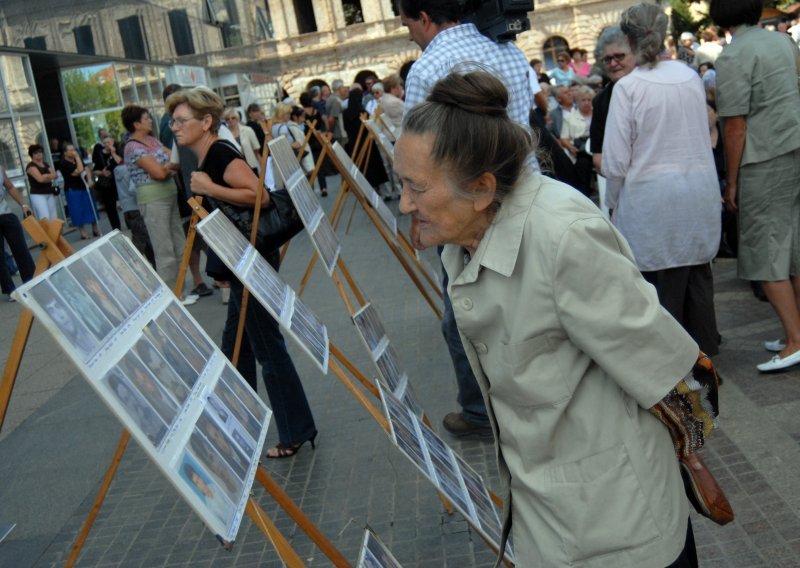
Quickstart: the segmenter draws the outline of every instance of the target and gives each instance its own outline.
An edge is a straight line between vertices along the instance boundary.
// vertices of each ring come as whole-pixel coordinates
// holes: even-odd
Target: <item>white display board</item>
[[[362,195],[377,213],[379,217],[388,230],[396,237],[397,235],[397,220],[395,216],[359,169],[354,163],[340,144],[336,142],[333,147],[336,158],[341,164],[346,177],[349,176],[346,180],[351,187]]]
[[[402,568],[401,564],[399,563],[384,544],[371,529],[366,528],[359,557],[357,568]]]
[[[333,273],[341,251],[341,245],[330,223],[306,178],[289,141],[283,135],[268,143],[271,155],[278,170],[285,183],[288,192],[307,230],[312,243],[325,267],[329,276]]]
[[[127,238],[115,230],[17,289],[14,295],[46,328],[98,394],[183,497],[216,535],[227,541],[235,540],[261,453],[271,413]]]
[[[353,322],[369,353],[371,359],[377,368],[383,387],[391,392],[418,416],[422,418],[424,412],[415,395],[407,375],[402,369],[396,352],[385,332],[385,328],[375,307],[369,301],[352,316]]]
[[[327,373],[329,354],[329,340],[326,326],[317,317],[296,295],[294,291],[244,237],[220,210],[215,210],[199,222],[196,227],[205,241],[248,289],[256,300],[263,305],[282,327],[301,347],[312,359],[323,372]],[[234,243],[230,247],[226,242]]]
[[[410,409],[390,392],[378,383],[385,414],[389,422],[392,440],[406,457],[420,470],[470,523],[481,535],[498,548],[501,538],[501,524],[483,479]],[[514,563],[514,557],[510,545],[506,545],[505,556]]]

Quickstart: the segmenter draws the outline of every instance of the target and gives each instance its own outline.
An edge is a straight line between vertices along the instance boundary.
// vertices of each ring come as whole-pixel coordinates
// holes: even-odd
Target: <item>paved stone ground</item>
[[[702,567],[800,567],[800,368],[769,377],[757,374],[754,365],[768,357],[760,342],[778,337],[780,328],[770,307],[754,299],[747,284],[735,279],[736,261],[722,259],[714,265],[719,326],[725,340],[716,362],[725,382],[721,392],[722,426],[710,439],[703,453],[735,507],[737,522],[722,528],[692,515]],[[348,559],[355,563],[365,524],[371,526],[405,566],[492,566],[495,557],[458,514],[447,516],[430,483],[393,447],[384,433],[333,374],[322,375],[298,347],[289,345],[310,399],[320,433],[315,451],[306,445],[294,459],[265,461],[267,470]],[[35,325],[0,442],[0,523],[17,522],[18,526],[0,546],[0,567],[61,566],[90,507],[122,431],[82,378],[78,377],[47,335]],[[273,548],[248,518],[244,519],[233,552],[226,552],[133,442],[126,452],[110,492],[78,562],[78,566],[158,567],[163,566],[282,566]],[[363,290],[378,306],[389,335],[436,429],[492,486],[497,487],[492,444],[452,438],[441,430],[440,418],[455,407],[455,381],[436,318],[363,214],[357,212],[348,236],[342,234],[343,258]],[[303,297],[328,325],[331,339],[365,374],[375,374],[332,283],[318,266]],[[331,563],[256,483],[252,493],[309,566],[327,566]],[[225,309],[216,294],[188,308],[214,338],[219,338]],[[311,253],[309,242],[303,236],[293,242],[281,272],[291,285],[298,285]],[[0,305],[0,354],[6,355],[20,307]],[[267,445],[276,443],[276,433],[269,431]],[[330,208],[334,194],[324,202]]]

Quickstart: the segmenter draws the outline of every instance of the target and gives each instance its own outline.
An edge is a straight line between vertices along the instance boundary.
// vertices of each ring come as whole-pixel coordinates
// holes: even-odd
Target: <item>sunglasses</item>
[[[613,62],[620,63],[629,54],[625,53],[618,53],[614,54],[608,55],[602,58],[602,61],[605,65],[609,65]]]

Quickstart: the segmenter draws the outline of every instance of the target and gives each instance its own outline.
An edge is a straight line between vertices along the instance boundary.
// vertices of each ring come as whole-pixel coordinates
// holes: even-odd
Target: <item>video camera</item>
[[[534,0],[465,0],[463,8],[465,13],[461,21],[474,23],[481,33],[497,43],[504,43],[515,40],[517,35],[532,28],[527,14],[534,10]]]

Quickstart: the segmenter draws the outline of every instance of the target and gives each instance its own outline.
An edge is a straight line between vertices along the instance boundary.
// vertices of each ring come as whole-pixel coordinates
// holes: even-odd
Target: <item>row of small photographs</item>
[[[288,180],[292,180],[292,176],[298,171],[302,171],[301,166],[294,152],[288,139],[284,137],[279,137],[270,141],[268,144],[271,156],[275,164],[278,169],[282,179],[287,180],[286,186],[289,186]]]
[[[320,222],[320,217],[324,214],[320,205],[313,193],[307,179],[303,178],[296,184],[288,190],[293,203],[299,214],[307,230],[313,231]]]
[[[287,294],[289,290],[271,266],[257,255],[246,275],[240,274],[240,269],[235,267],[234,272],[249,288],[256,298],[277,320],[285,325],[288,323],[288,331],[305,349],[323,371],[327,373],[328,350],[329,346],[327,330],[320,320],[301,302],[295,298],[291,321],[286,323],[282,317]],[[243,239],[224,215],[214,213],[204,219],[199,227],[206,241],[227,265],[236,267],[240,265],[241,257],[230,257],[231,251],[216,248],[218,244],[217,235],[222,232],[233,232]]]
[[[204,233],[207,233],[207,240],[213,240],[220,256],[238,262],[243,259],[249,243],[238,230],[230,230],[231,222],[220,211],[220,214],[207,217],[200,222]]]
[[[101,246],[56,270],[47,278],[31,289],[30,293],[77,353],[80,360],[86,363],[122,324],[129,317],[161,287],[160,281],[141,266],[136,253],[129,250],[130,243],[122,235],[118,235]]]
[[[383,386],[399,398],[418,416],[422,417],[424,411],[417,400],[407,376],[401,369],[396,351],[386,335],[384,326],[376,309],[371,303],[368,303],[352,316],[358,332],[368,349],[379,373],[379,378]]]
[[[499,517],[481,477],[456,455],[439,436],[427,426],[401,401],[392,394],[381,387],[380,392],[389,423],[393,440],[401,450],[424,475],[430,479],[439,490],[480,531],[497,546],[499,546],[501,531]],[[512,559],[513,554],[508,547],[506,553]]]
[[[307,350],[312,358],[324,372],[327,372],[327,367],[329,351],[329,340],[326,326],[317,317],[302,301],[295,297],[294,306],[289,330],[295,337]]]
[[[266,307],[271,313],[275,314],[278,321],[282,320],[284,313],[287,308],[287,297],[289,293],[289,287],[278,275],[278,274],[262,255],[255,255],[253,262],[244,280],[246,286],[265,301]]]
[[[357,330],[365,343],[374,360],[376,351],[382,340],[386,335],[385,329],[375,308],[369,301],[351,317],[352,318]]]
[[[328,220],[323,220],[318,224],[317,229],[310,233],[311,240],[319,254],[328,274],[331,276],[335,268],[341,251],[341,247],[338,238]]]
[[[401,564],[395,558],[384,544],[373,531],[368,528],[366,528],[358,563],[356,568],[402,568]]]
[[[347,171],[352,179],[353,189],[360,192],[369,202],[378,213],[383,222],[393,235],[397,235],[397,221],[394,215],[377,193],[366,178],[347,154],[344,148],[337,142],[333,147],[335,155],[344,170]]]

